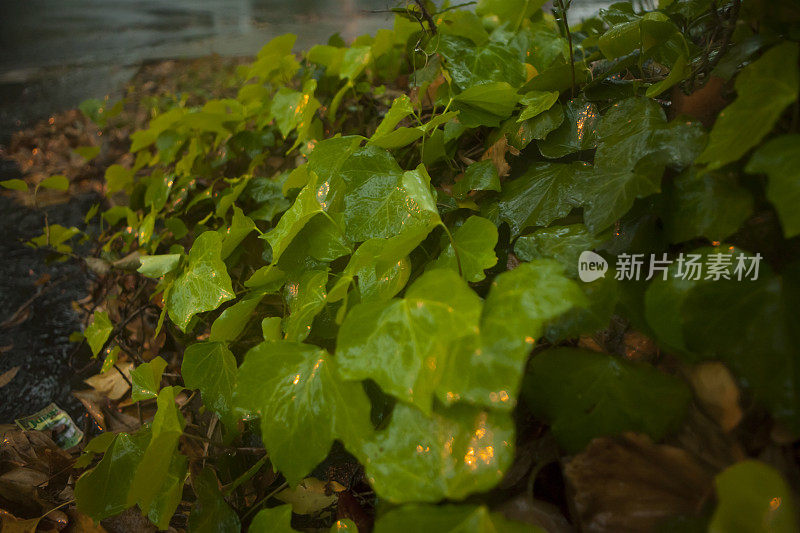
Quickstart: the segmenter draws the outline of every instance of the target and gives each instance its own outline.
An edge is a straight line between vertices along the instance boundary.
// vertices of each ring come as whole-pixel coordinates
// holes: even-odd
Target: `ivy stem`
[[[284,482],[278,487],[262,499],[255,504],[244,514],[242,518],[245,519],[251,515],[254,512],[264,503],[281,491],[289,487],[288,482]]]
[[[464,276],[461,262],[458,250],[456,246],[454,238],[448,227],[442,222],[442,227],[443,227],[449,239],[450,243],[453,248],[458,268],[459,275],[463,278]]]
[[[422,0],[415,0],[416,4],[419,8],[423,17],[428,24],[430,31],[432,35],[437,35],[437,27],[433,18],[430,13],[426,9]]]
[[[572,34],[569,26],[567,13],[568,9],[565,5],[563,0],[557,0],[559,14],[568,40],[569,50],[569,59],[571,71],[571,96],[575,98],[576,78],[574,62],[574,50]]]
[[[225,489],[223,494],[226,497],[230,496],[236,488],[253,477],[266,463],[268,459],[268,455],[265,455],[250,468],[236,479]]]

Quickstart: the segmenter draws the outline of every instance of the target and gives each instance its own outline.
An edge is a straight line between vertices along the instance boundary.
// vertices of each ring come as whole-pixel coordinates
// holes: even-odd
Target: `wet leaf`
[[[289,281],[285,287],[286,300],[289,308],[289,315],[285,325],[285,338],[290,341],[301,342],[306,339],[311,331],[311,326],[315,316],[321,312],[327,301],[326,286],[328,279],[328,271],[310,271],[303,274],[298,281]]]
[[[470,191],[501,191],[501,186],[497,168],[491,160],[488,159],[474,163],[467,167],[463,178],[453,186],[453,193],[456,198],[461,199],[465,199]]]
[[[149,362],[140,365],[131,371],[132,390],[131,395],[131,399],[136,402],[142,400],[156,398],[160,389],[162,375],[167,366],[167,362],[162,357],[157,357]]]
[[[154,278],[159,278],[174,270],[179,266],[181,258],[181,254],[168,254],[164,255],[158,255],[150,256],[144,255],[139,257],[141,266],[136,270],[145,277]]]
[[[209,340],[214,341],[234,341],[240,335],[247,325],[258,305],[266,294],[263,290],[256,290],[249,294],[233,305],[224,310],[216,320],[212,323],[209,336]]]
[[[94,356],[98,355],[108,339],[113,330],[113,326],[108,315],[105,311],[97,311],[94,315],[92,323],[86,329],[84,334]]]
[[[237,533],[241,531],[241,526],[239,518],[235,511],[228,505],[220,491],[218,482],[214,473],[210,468],[206,468],[198,475],[193,478],[192,485],[197,498],[189,516],[189,528],[200,533]]]
[[[370,404],[359,383],[341,381],[337,374],[336,363],[325,351],[314,346],[283,341],[262,343],[248,351],[239,370],[235,401],[239,405],[260,415],[263,441],[273,463],[293,486],[324,459],[335,439],[340,439],[350,448],[369,436],[372,431],[369,420]]]
[[[581,162],[566,164],[541,162],[532,164],[522,176],[505,183],[498,205],[501,218],[509,224],[513,235],[518,235],[526,228],[532,226],[546,226],[555,220],[566,216],[577,204],[576,184],[582,179],[591,180],[592,168]]]
[[[539,229],[530,234],[524,235],[518,238],[514,246],[514,252],[518,258],[524,261],[530,261],[541,258],[551,258],[556,260],[564,266],[565,270],[570,276],[577,277],[578,267],[578,259],[583,251],[592,250],[601,244],[605,239],[594,235],[581,223],[567,226],[555,226]]]
[[[221,238],[218,233],[210,231],[202,234],[196,239],[189,253],[187,265],[183,272],[174,282],[166,298],[166,307],[172,320],[182,331],[186,331],[191,319],[195,314],[216,309],[223,303],[235,297],[226,267],[220,256]]]
[[[800,87],[800,74],[797,69],[798,47],[796,43],[786,42],[772,48],[759,59],[743,69],[736,79],[737,99],[722,111],[710,135],[710,141],[704,152],[698,157],[697,162],[706,164],[713,169],[737,161],[756,145],[770,132],[785,109],[798,98]]]
[[[482,217],[472,216],[465,221],[463,225],[456,230],[453,235],[454,242],[447,246],[433,264],[434,268],[449,268],[457,272],[460,270],[465,280],[469,282],[477,282],[485,279],[484,270],[491,268],[498,262],[494,251],[498,237],[497,228],[492,222]]]
[[[496,277],[484,305],[480,320],[479,337],[467,336],[447,363],[439,390],[439,399],[447,404],[461,400],[502,410],[511,410],[516,405],[517,395],[527,359],[534,344],[543,334],[545,325],[575,306],[585,306],[585,297],[577,284],[563,275],[563,267],[550,260],[537,260],[517,267]],[[461,320],[462,330],[472,327],[472,323]]]
[[[580,151],[590,149],[596,146],[597,127],[599,113],[596,105],[580,98],[569,100],[564,109],[564,119],[562,124],[539,143],[539,148],[542,155],[548,158],[555,159]]]
[[[501,480],[503,471],[511,464],[514,438],[513,422],[508,414],[482,410],[462,404],[435,412],[429,418],[413,406],[398,404],[395,408],[388,428],[374,433],[374,437],[366,439],[357,455],[365,467],[367,477],[378,495],[393,503],[412,501],[436,502],[444,498],[462,499],[471,493],[488,490]]]
[[[190,345],[185,351],[181,368],[181,372],[187,388],[200,390],[204,404],[218,415],[229,427],[233,422],[233,412],[232,397],[236,382],[237,363],[234,356],[223,342],[201,342]]]
[[[437,269],[425,273],[407,291],[404,299],[363,303],[354,307],[347,315],[338,335],[336,358],[342,377],[352,380],[373,379],[382,389],[404,401],[414,404],[427,413],[431,411],[434,391],[441,379],[441,373],[448,366],[447,359],[453,347],[461,337],[475,335],[481,307],[481,300],[454,271]]]

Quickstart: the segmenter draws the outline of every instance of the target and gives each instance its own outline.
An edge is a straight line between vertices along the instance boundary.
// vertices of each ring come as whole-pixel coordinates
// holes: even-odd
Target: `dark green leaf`
[[[200,390],[204,405],[213,411],[228,425],[232,425],[233,419],[233,412],[232,397],[236,382],[237,363],[234,356],[223,342],[200,342],[191,345],[185,350],[181,367],[181,371],[186,387]]]
[[[762,146],[756,151],[748,164],[746,171],[750,173],[766,173],[769,177],[769,182],[767,188],[767,197],[774,205],[780,217],[786,238],[791,238],[800,234],[800,212],[797,208],[800,197],[800,135],[786,135],[773,139]]]
[[[800,87],[800,73],[797,68],[798,56],[798,44],[786,42],[771,49],[758,60],[746,67],[739,75],[736,82],[737,99],[721,112],[710,135],[710,141],[704,152],[699,156],[697,162],[707,164],[713,169],[738,160],[757,144],[771,131],[785,109],[797,100]]]
[[[437,506],[429,505],[406,505],[392,510],[380,517],[375,524],[375,533],[405,533],[409,531],[428,531],[440,533],[495,533],[499,532],[508,533],[544,533],[545,530],[537,526],[509,521],[500,513],[491,513],[485,506],[469,505],[454,505],[450,504]]]
[[[193,478],[193,488],[197,498],[189,516],[189,529],[194,532],[203,533],[237,533],[242,529],[239,518],[235,511],[228,505],[220,491],[218,482],[214,473],[210,468],[206,468],[198,475]]]
[[[625,431],[643,432],[655,439],[661,439],[681,422],[691,397],[688,387],[678,379],[661,373],[650,366],[630,363],[610,355],[573,348],[554,348],[535,356],[530,364],[523,391],[526,401],[533,412],[550,423],[554,434],[563,448],[569,453],[579,452],[594,437],[616,435]]]
[[[463,223],[454,233],[453,238],[454,242],[447,247],[433,264],[433,268],[449,268],[458,272],[459,268],[465,280],[469,282],[478,282],[485,278],[484,270],[491,268],[497,263],[497,257],[494,251],[498,238],[497,227],[489,220],[476,216],[472,216]]]

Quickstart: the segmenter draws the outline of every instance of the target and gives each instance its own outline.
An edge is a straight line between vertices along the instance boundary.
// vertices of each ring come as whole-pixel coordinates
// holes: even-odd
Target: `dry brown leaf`
[[[337,493],[344,491],[345,487],[335,481],[325,482],[315,478],[310,477],[303,480],[294,488],[287,489],[277,494],[276,498],[286,503],[290,503],[294,513],[304,515],[316,515],[337,502]]]
[[[86,379],[84,382],[101,394],[113,400],[117,400],[121,398],[126,394],[130,387],[129,383],[131,378],[130,373],[134,366],[132,362],[123,362],[116,365],[119,370],[112,368],[105,372]],[[122,374],[129,380],[127,382]]]
[[[510,172],[510,166],[505,159],[506,153],[510,152],[514,155],[518,155],[519,151],[510,146],[505,135],[502,135],[493,145],[488,148],[481,158],[481,160],[491,159],[497,169],[499,177],[502,178],[508,176]]]
[[[75,509],[67,510],[67,514],[69,518],[69,523],[64,533],[106,533],[106,529],[99,524],[95,524],[93,519],[80,512]]]
[[[623,345],[624,355],[627,359],[637,361],[651,361],[657,356],[658,349],[654,341],[643,333],[636,331],[627,331],[623,338]]]
[[[20,366],[16,366],[2,374],[0,374],[0,387],[3,387],[11,382],[21,368]]]
[[[550,503],[538,500],[532,499],[525,495],[523,495],[506,502],[496,509],[510,520],[532,525],[541,528],[549,533],[572,533],[574,530],[559,509],[554,505]]]
[[[564,471],[573,499],[582,531],[616,533],[650,531],[663,519],[678,515],[689,515],[698,513],[708,497],[713,494],[712,473],[700,466],[689,453],[682,449],[665,445],[656,445],[646,436],[629,433],[618,439],[600,438],[593,440],[585,450],[565,464]]]
[[[38,524],[40,520],[39,518],[29,519],[21,519],[16,517],[12,514],[4,510],[0,509],[0,530],[3,533],[35,533]]]
[[[737,426],[743,417],[743,413],[739,403],[740,391],[733,376],[727,367],[722,362],[707,362],[694,366],[689,375],[692,386],[700,403],[717,422],[724,431],[730,431]]]

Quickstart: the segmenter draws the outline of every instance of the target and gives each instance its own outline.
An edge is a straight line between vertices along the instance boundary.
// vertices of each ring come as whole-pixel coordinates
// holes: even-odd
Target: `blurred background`
[[[252,56],[272,37],[288,32],[298,34],[297,51],[325,41],[337,31],[347,41],[365,33],[373,33],[380,27],[391,27],[393,16],[388,10],[403,4],[400,0],[1,0],[0,5],[0,144],[7,141],[11,132],[61,110],[72,108],[86,98],[102,98],[119,90],[143,62],[162,59],[189,58],[215,54],[226,56]],[[577,21],[611,2],[596,0],[574,0],[570,15]]]

